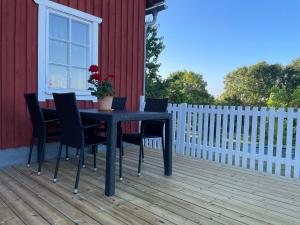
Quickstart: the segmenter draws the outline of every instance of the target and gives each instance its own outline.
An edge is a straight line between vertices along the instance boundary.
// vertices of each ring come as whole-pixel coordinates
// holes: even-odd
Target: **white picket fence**
[[[210,106],[179,104],[169,104],[168,110],[173,116],[173,150],[178,154],[189,156],[195,158],[199,158],[250,169],[274,174],[299,179],[300,169],[300,109],[297,110],[290,108],[286,111],[282,108],[276,110],[273,108],[244,107]],[[161,149],[161,141],[158,139],[149,139],[145,141],[145,146],[156,149]],[[141,110],[144,106],[144,98],[141,96]]]

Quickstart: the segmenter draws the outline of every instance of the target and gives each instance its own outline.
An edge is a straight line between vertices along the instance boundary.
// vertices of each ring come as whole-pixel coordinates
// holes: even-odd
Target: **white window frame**
[[[98,64],[98,43],[99,25],[102,21],[102,19],[93,15],[53,2],[49,0],[34,0],[38,7],[38,101],[44,101],[48,99],[53,99],[52,92],[75,92],[77,100],[88,100],[97,101],[96,97],[91,95],[90,91],[76,91],[73,89],[61,89],[49,90],[47,82],[48,75],[49,39],[49,31],[48,27],[49,19],[49,13],[52,13],[66,17],[69,19],[77,20],[81,22],[86,22],[90,24],[90,53],[91,64]]]

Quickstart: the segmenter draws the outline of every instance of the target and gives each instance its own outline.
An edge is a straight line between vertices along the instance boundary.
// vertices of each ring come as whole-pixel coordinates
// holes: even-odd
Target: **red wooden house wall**
[[[29,144],[31,133],[31,126],[23,95],[26,92],[37,92],[37,69],[38,11],[38,7],[33,0],[0,0],[0,46],[1,50],[0,57],[0,149],[24,146]],[[114,84],[117,96],[128,96],[127,105],[127,109],[138,109],[139,101],[139,96],[142,95],[143,87],[144,38],[145,0],[56,0],[57,3],[63,4],[97,16],[103,19],[99,32],[99,64],[103,71],[111,74],[115,74],[116,78]],[[94,107],[92,102],[84,101],[79,103],[81,107]],[[47,101],[42,105],[47,106],[53,105],[53,102]]]

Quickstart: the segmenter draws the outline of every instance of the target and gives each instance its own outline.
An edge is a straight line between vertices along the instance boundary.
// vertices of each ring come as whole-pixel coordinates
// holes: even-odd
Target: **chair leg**
[[[81,153],[81,151],[80,151],[80,155],[82,154],[82,168],[86,168],[86,165],[85,165],[85,154],[83,149],[83,153]],[[81,156],[80,156],[81,157]]]
[[[69,159],[69,155],[68,146],[66,144],[66,150],[65,148],[66,152],[66,161],[70,160]]]
[[[33,148],[34,140],[34,136],[32,136],[30,144],[29,156],[28,157],[27,167],[30,167],[31,160]]]
[[[123,155],[124,153],[123,148],[123,144],[121,141],[120,145],[119,154],[119,178],[121,182],[123,179],[123,174],[122,176],[123,172],[122,168],[123,166],[122,167],[123,159]]]
[[[143,142],[142,140],[141,145],[142,146],[141,148],[142,150],[141,149],[142,153],[142,160],[144,163],[144,151]]]
[[[36,174],[41,175],[41,170],[44,159],[45,147],[45,140],[39,141],[39,145],[38,143],[40,149],[41,149],[39,162],[38,169],[38,173]]]
[[[143,149],[143,145],[141,142],[140,147],[139,156],[138,171],[138,176],[142,175],[141,174],[141,170],[142,156]]]
[[[166,160],[165,159],[165,148],[164,137],[162,136],[161,138],[162,142],[162,146],[163,160]],[[166,161],[164,161],[164,162],[165,162]]]
[[[58,154],[56,164],[55,171],[54,175],[53,182],[56,183],[57,179],[58,170],[61,156],[62,150],[62,143],[60,143]]]
[[[97,171],[96,161],[96,157],[97,151],[96,150],[97,146],[93,147],[94,161],[94,171]]]
[[[79,149],[77,147],[76,156],[78,159],[79,157]]]
[[[80,176],[80,172],[81,168],[83,165],[84,150],[83,146],[80,151],[80,153],[78,165],[77,171],[75,184],[74,188],[74,192],[75,194],[78,193],[78,189]]]

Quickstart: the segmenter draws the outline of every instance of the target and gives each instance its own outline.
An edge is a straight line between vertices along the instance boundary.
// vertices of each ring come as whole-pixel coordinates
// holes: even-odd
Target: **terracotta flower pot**
[[[101,99],[98,99],[98,104],[99,102],[98,109],[102,111],[106,111],[111,110],[113,98],[113,96],[107,96]]]

